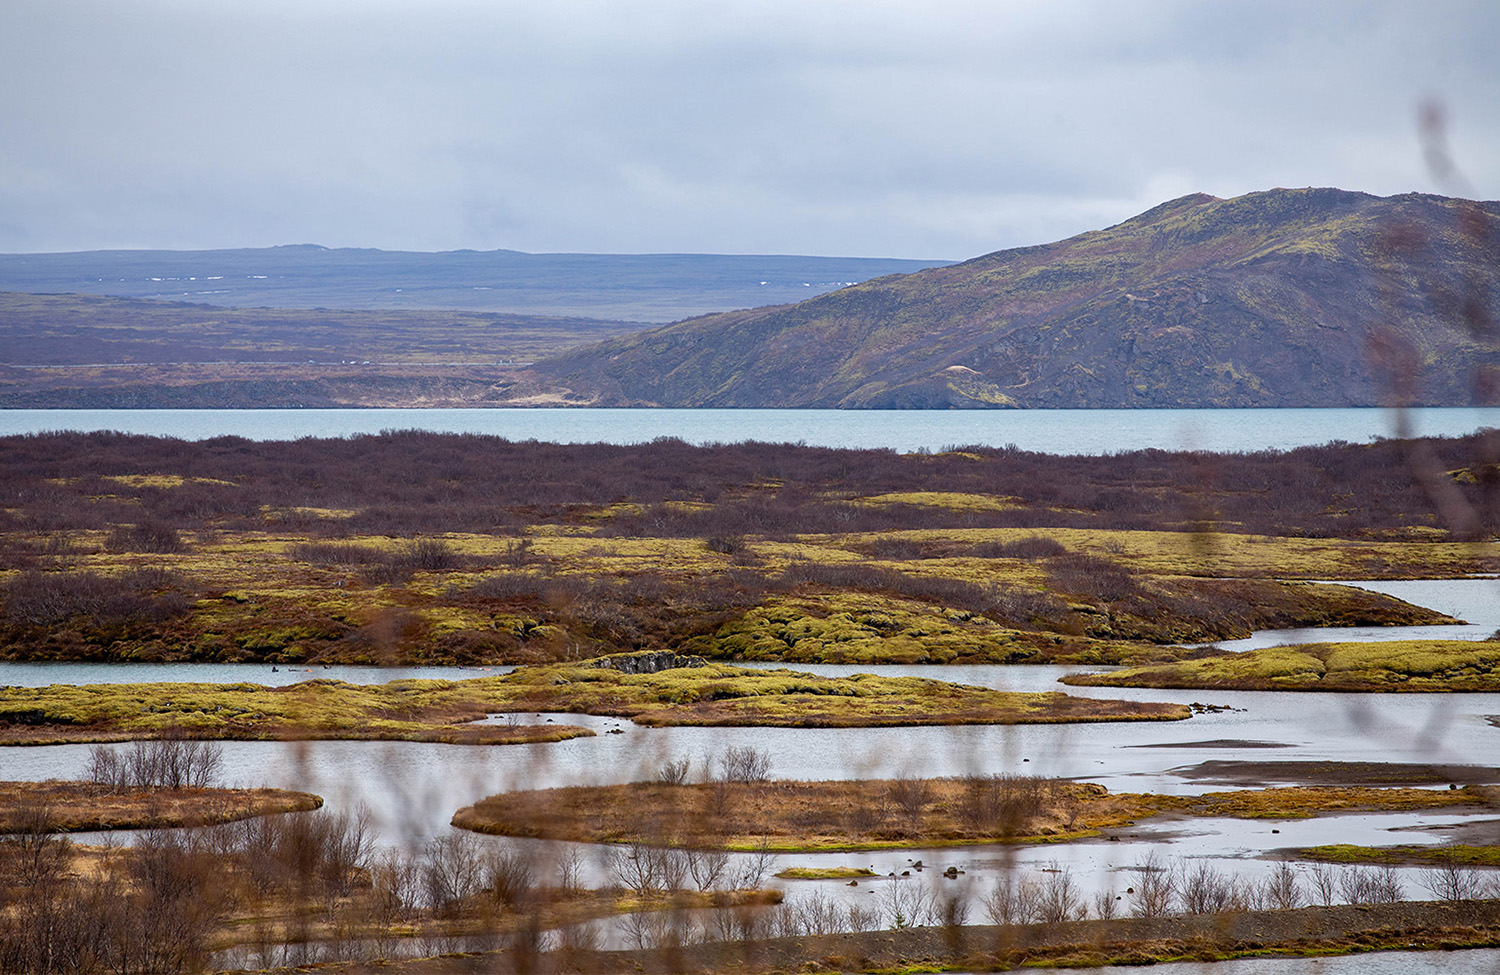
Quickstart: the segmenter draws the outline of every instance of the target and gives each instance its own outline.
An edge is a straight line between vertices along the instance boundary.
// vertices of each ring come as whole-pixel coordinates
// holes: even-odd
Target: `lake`
[[[1071,410],[921,411],[587,409],[408,409],[328,410],[0,410],[0,435],[60,430],[108,430],[194,440],[229,435],[258,440],[286,440],[307,437],[346,437],[395,429],[494,435],[520,441],[638,443],[671,436],[696,444],[753,440],[848,448],[889,448],[903,453],[967,445],[1008,446],[1049,453],[1097,455],[1148,448],[1245,452],[1322,444],[1332,441],[1366,442],[1396,434],[1397,414],[1382,409]],[[1405,412],[1413,434],[1459,437],[1485,427],[1500,427],[1500,408],[1423,408]]]

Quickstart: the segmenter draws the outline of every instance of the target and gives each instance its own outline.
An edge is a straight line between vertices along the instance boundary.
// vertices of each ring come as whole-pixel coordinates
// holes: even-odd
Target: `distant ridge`
[[[1275,189],[1230,199],[1194,194],[1163,203],[1116,226],[1048,244],[995,252],[962,263],[869,281],[792,305],[711,315],[573,350],[538,365],[537,380],[574,403],[668,407],[959,408],[1318,407],[1382,405],[1395,397],[1419,405],[1462,405],[1493,400],[1500,368],[1494,322],[1500,299],[1500,205],[1413,194],[1385,198],[1335,189]]]
[[[394,310],[449,309],[663,323],[710,312],[791,302],[885,274],[911,272],[945,262],[873,258],[676,254],[531,254],[513,250],[428,252],[406,252],[302,243],[263,248],[189,251],[126,250],[31,254],[0,254],[0,291],[57,294],[84,294],[203,303],[225,307],[316,308]]]

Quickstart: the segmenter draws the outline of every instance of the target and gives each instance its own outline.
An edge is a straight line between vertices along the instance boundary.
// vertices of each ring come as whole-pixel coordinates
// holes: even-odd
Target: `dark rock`
[[[586,666],[615,670],[628,674],[652,674],[671,669],[704,667],[708,663],[703,657],[692,655],[682,655],[667,651],[647,651],[637,653],[612,655],[598,658],[587,662]]]

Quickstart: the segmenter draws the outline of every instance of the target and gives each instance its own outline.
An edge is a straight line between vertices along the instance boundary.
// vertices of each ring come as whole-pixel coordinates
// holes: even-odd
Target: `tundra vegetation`
[[[507,675],[459,680],[396,680],[382,685],[358,685],[317,678],[277,688],[253,684],[114,684],[0,688],[0,744],[49,744],[174,736],[231,739],[285,738],[431,741],[477,745],[545,742],[595,734],[573,725],[514,722],[475,724],[491,713],[568,712],[627,717],[646,725],[740,725],[813,727],[1041,723],[1129,720],[1177,720],[1191,715],[1187,705],[1077,698],[1058,692],[1005,692],[917,677],[823,677],[782,669],[764,670],[703,663],[644,673],[625,673],[635,660],[657,658],[648,653],[596,658],[584,662],[523,667]]]
[[[490,437],[412,433],[272,444],[225,438],[196,442],[99,433],[0,438],[0,656],[11,659],[416,664],[551,664],[622,651],[661,650],[727,660],[878,663],[1155,663],[1216,654],[1178,645],[1233,638],[1267,627],[1445,622],[1443,616],[1367,591],[1309,581],[1460,575],[1500,567],[1491,497],[1498,477],[1482,438],[1346,445],[1247,455],[1141,452],[1106,457],[1061,457],[977,446],[932,455],[761,444],[693,447],[672,439],[632,446],[513,443]],[[1401,470],[1412,450],[1430,454],[1445,491],[1478,514],[1455,529],[1426,486]]]
[[[362,686],[324,678],[286,686],[155,684],[0,689],[4,742],[150,742],[92,750],[84,784],[55,787],[108,800],[210,788],[211,738],[385,738],[477,744],[549,740],[588,732],[523,716],[565,710],[664,724],[825,726],[1185,717],[1182,706],[1003,692],[915,678],[813,676],[790,669],[800,662],[1210,663],[1226,655],[1180,644],[1236,637],[1266,626],[1443,622],[1435,613],[1328,581],[1463,574],[1500,568],[1493,499],[1498,475],[1483,438],[1345,445],[1243,457],[1154,452],[1076,459],[978,447],[915,455],[758,444],[696,448],[670,440],[635,446],[519,444],[483,437],[393,433],[290,444],[69,434],[0,438],[0,655],[13,660],[214,661],[307,667],[348,663],[519,665],[511,674]],[[986,964],[1162,959],[1250,952],[1500,941],[1492,876],[1478,860],[1428,863],[1432,908],[1387,903],[1418,892],[1386,862],[1290,863],[1266,881],[1164,860],[1129,866],[1120,890],[1087,893],[1065,868],[1009,873],[988,889],[928,876],[807,880],[785,897],[767,888],[776,851],[1079,838],[1155,815],[1291,818],[1343,811],[1480,807],[1484,789],[1250,788],[1191,798],[1115,795],[1084,783],[983,776],[826,784],[775,781],[767,754],[729,748],[707,764],[668,760],[646,783],[493,796],[457,814],[460,829],[378,851],[359,815],[319,810],[143,834],[130,847],[82,847],[55,835],[75,814],[22,798],[0,859],[0,970],[156,972],[374,960],[498,948],[477,964],[535,971],[538,951],[584,970],[723,970],[744,941],[776,937],[853,939],[763,948],[773,967],[880,968],[940,957]],[[589,919],[618,914],[631,951],[601,951]],[[576,847],[489,838],[479,831],[585,840],[608,854],[595,864]],[[1440,488],[1401,473],[1413,451],[1429,457]],[[855,905],[827,895],[843,882],[874,891]],[[1456,523],[1434,498],[1458,499],[1477,515]],[[390,963],[389,971],[443,971],[441,960]],[[1457,682],[1466,664],[1431,670],[1424,679]],[[786,662],[785,671],[736,667],[734,660]]]

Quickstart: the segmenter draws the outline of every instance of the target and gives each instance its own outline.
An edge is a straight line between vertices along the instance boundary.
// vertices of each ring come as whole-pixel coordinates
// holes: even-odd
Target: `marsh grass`
[[[205,788],[136,788],[108,791],[91,782],[49,780],[41,782],[0,782],[0,833],[14,833],[32,829],[61,833],[106,830],[131,830],[205,826],[265,815],[313,810],[322,806],[322,798],[308,793],[269,788],[247,789]],[[39,822],[33,813],[39,809],[43,813]]]
[[[1156,815],[1286,820],[1334,813],[1486,806],[1490,793],[1477,787],[1461,790],[1349,787],[1305,787],[1241,790],[1190,797],[1129,793],[1113,794],[1095,784],[1022,776],[997,775],[947,779],[911,779],[813,782],[774,780],[762,783],[703,783],[680,785],[651,782],[510,792],[491,796],[454,814],[453,825],[476,832],[597,843],[643,844],[686,849],[756,849],[763,845],[778,851],[851,850],[1015,842],[1058,842],[1096,836],[1103,830],[1123,827]]]

